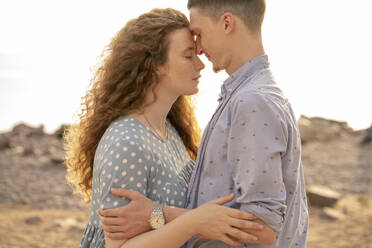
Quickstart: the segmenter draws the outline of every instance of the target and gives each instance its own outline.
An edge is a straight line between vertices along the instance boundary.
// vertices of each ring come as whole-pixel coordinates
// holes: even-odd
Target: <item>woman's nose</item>
[[[200,56],[196,56],[197,60],[196,69],[200,71],[204,69],[205,67],[204,63],[203,63],[199,57]]]

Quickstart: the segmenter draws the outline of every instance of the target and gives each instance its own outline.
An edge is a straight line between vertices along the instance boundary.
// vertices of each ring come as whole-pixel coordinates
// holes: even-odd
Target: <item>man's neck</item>
[[[234,46],[232,46],[230,51],[231,51],[232,56],[231,57],[230,62],[225,69],[225,70],[230,76],[241,67],[246,63],[256,57],[264,55],[265,53],[261,37],[257,37],[256,39],[252,39],[251,37],[248,39],[240,39],[235,42]]]

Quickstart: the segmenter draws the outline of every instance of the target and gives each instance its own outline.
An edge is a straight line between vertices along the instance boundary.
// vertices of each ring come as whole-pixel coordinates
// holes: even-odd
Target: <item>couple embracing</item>
[[[190,21],[179,11],[172,9],[155,9],[128,22],[112,40],[93,79],[92,87],[83,99],[83,109],[78,123],[72,126],[65,136],[67,155],[68,180],[83,197],[91,203],[89,220],[80,247],[149,247],[153,248],[180,247],[275,247],[286,248],[305,247],[308,227],[308,214],[301,156],[301,142],[297,125],[291,106],[274,80],[262,42],[261,29],[266,6],[265,0],[189,0]],[[193,95],[197,93],[200,71],[205,67],[199,57],[203,53],[213,65],[214,71],[225,70],[229,75],[222,85],[218,107],[204,131],[202,137],[194,114]]]

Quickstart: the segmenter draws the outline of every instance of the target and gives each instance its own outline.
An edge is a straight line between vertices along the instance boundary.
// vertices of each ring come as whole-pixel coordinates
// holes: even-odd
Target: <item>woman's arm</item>
[[[147,232],[128,240],[118,241],[114,241],[106,238],[106,248],[129,247],[150,247],[157,248],[178,247],[185,243],[190,237],[202,234],[206,234],[209,239],[219,240],[229,245],[238,245],[242,242],[250,242],[255,241],[255,237],[238,229],[251,228],[258,230],[263,226],[253,222],[248,224],[240,219],[250,219],[251,215],[232,208],[220,206],[232,200],[234,195],[230,195],[216,199],[205,204],[196,209],[181,214],[178,218],[159,229]],[[120,246],[121,241],[122,245]]]
[[[129,204],[123,207],[102,210],[98,210],[102,228],[105,232],[105,236],[113,240],[120,240],[129,239],[143,233],[151,230],[148,220],[154,204],[151,200],[138,192],[125,189],[111,189],[112,193],[117,196],[131,200]],[[267,245],[275,241],[276,233],[272,228],[251,214],[246,214],[245,219],[246,225],[245,232],[257,237],[257,241],[252,240],[250,243],[255,243]],[[174,220],[178,217],[190,211],[189,209],[165,206],[163,210],[166,221],[168,223]],[[197,236],[209,239],[213,239],[213,233],[209,232],[206,230],[202,230]],[[263,230],[256,229],[254,223],[258,223],[264,226]],[[234,212],[234,216],[238,217],[240,213],[245,213],[238,210],[232,209]]]
[[[189,239],[193,234],[191,231],[192,229],[190,224],[190,220],[183,221],[181,217],[178,222],[172,222],[167,224],[162,228],[144,233],[133,238],[128,240],[111,240],[105,236],[106,248],[112,248],[123,247],[127,248],[130,247],[160,247],[164,248],[169,247],[179,247]]]

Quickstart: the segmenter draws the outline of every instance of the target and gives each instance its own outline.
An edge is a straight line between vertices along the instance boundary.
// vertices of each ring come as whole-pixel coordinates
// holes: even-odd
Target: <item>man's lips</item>
[[[193,80],[197,80],[202,76],[200,75],[194,78],[193,79]]]

